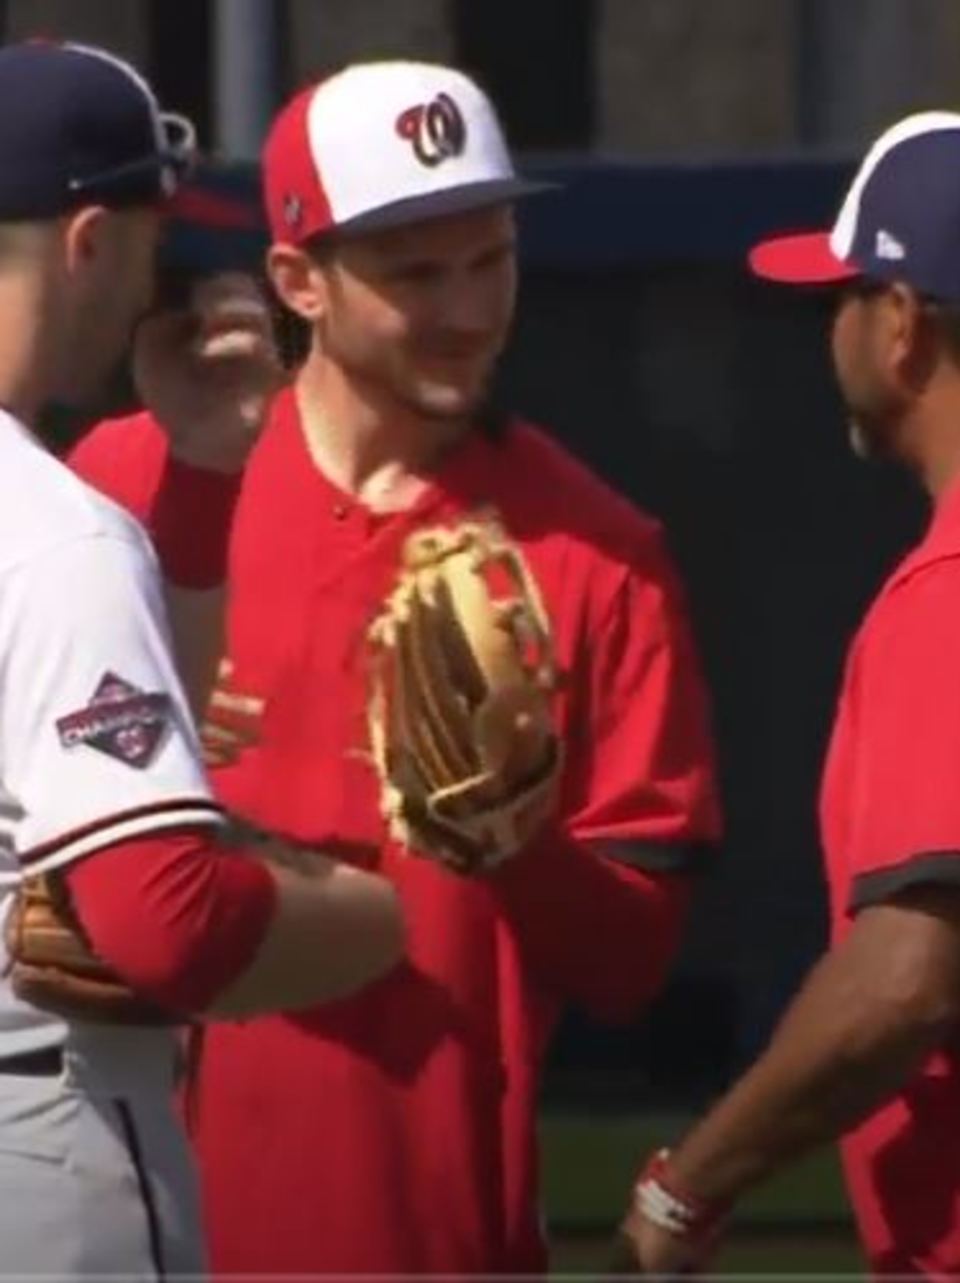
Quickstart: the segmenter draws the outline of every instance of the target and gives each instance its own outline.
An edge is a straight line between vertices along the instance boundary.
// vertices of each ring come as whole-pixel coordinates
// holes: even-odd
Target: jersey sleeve
[[[656,547],[642,562],[623,569],[618,583],[587,638],[574,684],[575,697],[571,710],[564,811],[568,830],[576,839],[602,849],[605,854],[648,871],[692,869],[719,835],[720,823],[706,691],[687,620],[680,585],[665,554]]]
[[[95,489],[108,496],[134,516],[145,526],[148,522],[152,506],[161,484],[167,452],[166,437],[149,412],[141,412],[131,416],[104,420],[92,427],[70,451],[66,463],[74,473]]]
[[[106,420],[95,426],[72,450],[66,462],[72,471],[89,485],[122,506],[147,529],[160,562],[165,581],[172,586],[202,592],[221,586],[226,576],[232,520],[242,485],[243,472],[227,473],[182,462],[171,454],[164,431],[150,413],[142,412],[127,418]]]
[[[679,588],[665,557],[658,555],[640,565],[620,566],[582,607],[582,644],[567,683],[569,703],[565,722],[566,766],[559,814],[519,857],[502,864],[489,880],[531,969],[549,990],[607,1020],[630,1019],[659,989],[677,952],[690,898],[691,880],[686,874],[719,836],[720,816],[715,790],[706,698],[684,613]]]
[[[854,734],[852,764],[843,801],[846,832],[845,846],[853,911],[885,900],[898,891],[920,883],[960,883],[960,559],[951,558],[923,567],[892,589],[877,611],[857,653],[850,694]]]
[[[51,869],[120,840],[183,825],[219,823],[220,811],[210,796],[186,702],[172,662],[159,578],[145,540],[133,529],[129,535],[93,534],[62,543],[7,572],[3,586],[0,631],[2,702],[0,709],[0,776],[3,792],[0,819],[7,831],[3,836],[25,869]]]

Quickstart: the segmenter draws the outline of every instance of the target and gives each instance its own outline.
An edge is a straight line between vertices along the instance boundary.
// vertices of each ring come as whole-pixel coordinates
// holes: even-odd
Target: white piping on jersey
[[[188,826],[221,827],[225,821],[223,810],[214,801],[198,797],[179,799],[176,807],[163,803],[155,807],[145,806],[135,814],[108,816],[74,836],[67,834],[53,842],[45,844],[44,853],[40,858],[31,859],[30,852],[20,852],[21,868],[0,870],[0,887],[18,885],[25,876],[49,871],[69,864],[106,846],[137,837],[145,838],[172,828]]]

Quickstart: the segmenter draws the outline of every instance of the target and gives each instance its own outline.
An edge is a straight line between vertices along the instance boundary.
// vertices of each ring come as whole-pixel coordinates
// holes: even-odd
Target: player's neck
[[[939,389],[936,398],[916,406],[901,435],[904,461],[916,475],[935,502],[960,479],[960,378]]]
[[[442,458],[462,436],[466,426],[454,421],[433,421],[394,405],[384,406],[345,379],[335,367],[321,361],[308,361],[297,378],[296,393],[301,422],[309,454],[320,471],[343,491],[354,495],[375,509],[386,510],[404,509],[416,502]]]
[[[46,383],[42,335],[37,309],[25,303],[21,282],[0,276],[0,406],[32,428],[49,393]]]
[[[960,478],[960,422],[953,433],[947,434],[933,446],[918,453],[915,463],[914,469],[927,492],[936,503]]]

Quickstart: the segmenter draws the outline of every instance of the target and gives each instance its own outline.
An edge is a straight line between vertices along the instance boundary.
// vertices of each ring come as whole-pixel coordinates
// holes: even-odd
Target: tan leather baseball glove
[[[452,528],[437,527],[414,533],[405,545],[398,579],[369,632],[372,656],[368,720],[373,759],[381,781],[381,806],[392,836],[415,853],[436,859],[461,872],[473,873],[495,865],[520,850],[554,807],[562,751],[550,707],[559,680],[548,619],[536,584],[521,553],[495,516],[484,512]]]
[[[116,1025],[150,1025],[180,1023],[180,1016],[164,1011],[131,989],[111,968],[97,957],[74,910],[66,881],[61,870],[27,875],[18,888],[4,924],[4,942],[8,955],[7,974],[17,998],[62,1017]]]

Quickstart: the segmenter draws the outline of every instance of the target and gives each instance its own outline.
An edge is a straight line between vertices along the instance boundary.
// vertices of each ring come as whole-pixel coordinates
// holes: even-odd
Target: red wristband
[[[242,484],[242,472],[228,474],[197,467],[177,459],[168,452],[159,486],[147,519],[147,524],[166,580],[174,586],[195,590],[206,590],[220,586],[226,578],[230,534],[233,516]]]
[[[697,1239],[709,1239],[716,1233],[729,1210],[729,1202],[702,1199],[680,1188],[667,1173],[668,1150],[662,1148],[652,1156],[638,1178],[634,1190],[635,1207],[645,1219],[678,1236]]]

